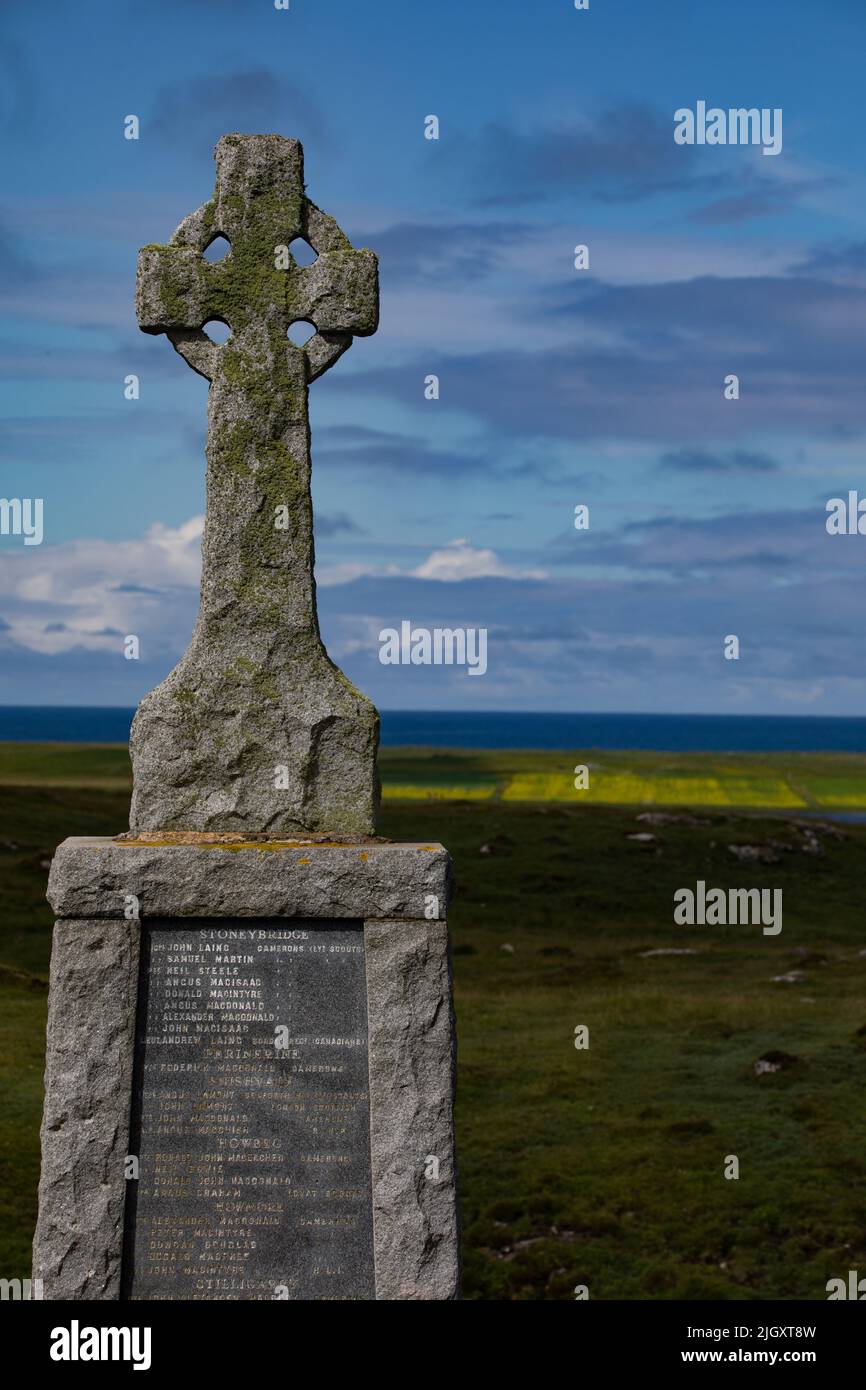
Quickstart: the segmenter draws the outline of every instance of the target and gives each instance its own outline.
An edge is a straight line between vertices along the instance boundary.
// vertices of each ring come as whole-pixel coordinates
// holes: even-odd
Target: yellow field
[[[502,799],[508,801],[582,802],[629,805],[751,806],[789,809],[804,808],[809,804],[782,778],[754,777],[676,777],[597,772],[591,773],[589,787],[581,792],[575,789],[573,776],[553,773],[523,773],[512,777],[502,792]]]

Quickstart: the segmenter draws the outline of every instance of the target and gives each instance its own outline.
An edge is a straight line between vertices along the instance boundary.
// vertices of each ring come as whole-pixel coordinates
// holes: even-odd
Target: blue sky
[[[860,608],[866,537],[828,537],[825,502],[866,484],[866,158],[862,86],[866,7],[858,0],[738,0],[725,4],[596,0],[582,13],[568,0],[442,0],[430,6],[398,0],[295,0],[281,13],[267,0],[174,0],[129,7],[92,0],[80,7],[48,1],[1,5],[4,178],[0,206],[2,409],[0,496],[45,498],[45,542],[37,547],[0,535],[0,703],[135,703],[180,657],[194,623],[203,487],[206,386],[161,339],[138,332],[132,296],[137,247],[167,239],[180,219],[211,195],[213,143],[225,131],[275,131],[304,141],[309,195],[381,259],[382,325],[311,388],[319,598],[323,634],[333,658],[384,708],[471,708],[857,714],[866,708],[866,668]],[[488,672],[380,665],[378,631],[407,619],[419,625],[488,628]],[[772,159],[753,147],[676,146],[673,112],[697,104],[783,109],[784,150]],[[141,636],[141,661],[123,660],[124,634]],[[590,272],[574,271],[575,244],[590,245]],[[590,530],[574,532],[575,504],[590,506]],[[741,400],[724,400],[726,374],[740,375]],[[141,399],[124,401],[123,378],[140,376]],[[424,400],[426,374],[441,377],[441,399]],[[721,656],[728,633],[742,642],[738,663]],[[140,140],[123,139],[123,118],[140,116]],[[440,119],[440,140],[423,139],[427,114]]]

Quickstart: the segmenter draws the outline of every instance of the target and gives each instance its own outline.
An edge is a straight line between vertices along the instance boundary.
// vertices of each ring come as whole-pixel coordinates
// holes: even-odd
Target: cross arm
[[[293,284],[290,307],[295,317],[311,319],[320,333],[335,333],[367,336],[377,331],[379,311],[378,276],[378,260],[373,251],[348,249],[323,252],[312,265],[298,271]]]
[[[207,264],[195,247],[153,244],[143,247],[139,253],[136,286],[136,312],[140,328],[145,332],[154,333],[199,328],[209,316],[210,289]]]

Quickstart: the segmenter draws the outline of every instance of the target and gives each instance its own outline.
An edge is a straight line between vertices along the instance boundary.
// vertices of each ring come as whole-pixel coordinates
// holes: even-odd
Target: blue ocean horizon
[[[382,745],[472,749],[626,749],[679,752],[866,752],[866,717],[718,715],[708,714],[678,714],[415,711],[385,710],[381,711]],[[54,706],[0,706],[0,742],[128,743],[133,708]]]

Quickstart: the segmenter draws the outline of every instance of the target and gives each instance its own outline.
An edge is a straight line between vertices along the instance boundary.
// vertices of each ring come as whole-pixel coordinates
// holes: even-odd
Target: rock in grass
[[[647,958],[661,956],[695,956],[701,953],[697,950],[692,948],[657,948],[638,953],[640,958]]]
[[[504,855],[509,854],[514,845],[514,841],[512,837],[504,833],[499,833],[488,842],[482,845],[479,849],[479,854],[483,856]]]
[[[837,826],[827,821],[807,819],[793,819],[791,824],[810,836],[819,835],[838,840],[844,840],[848,838],[847,834]]]
[[[808,968],[824,965],[828,962],[828,957],[824,954],[805,947],[797,947],[792,950],[792,955],[798,959],[801,967]]]
[[[780,855],[777,849],[770,845],[728,844],[727,849],[740,863],[751,863],[756,862],[766,864],[779,863]]]
[[[802,1061],[799,1057],[781,1050],[769,1050],[753,1063],[754,1072],[758,1076],[789,1069]]]
[[[702,827],[712,824],[710,820],[686,814],[679,814],[659,812],[644,812],[637,815],[636,820],[642,823],[659,826],[678,824],[690,827]]]

